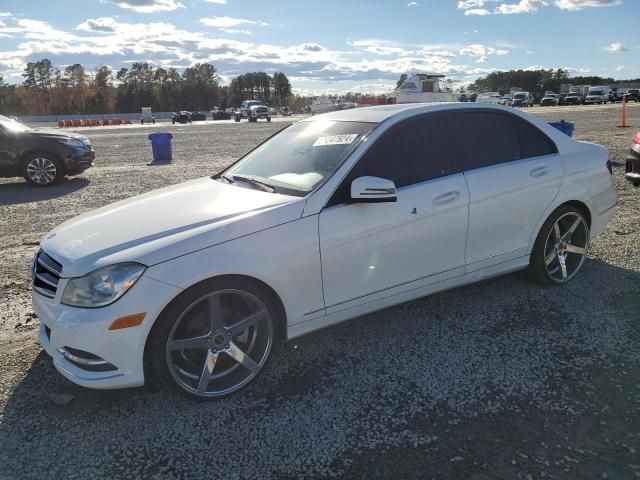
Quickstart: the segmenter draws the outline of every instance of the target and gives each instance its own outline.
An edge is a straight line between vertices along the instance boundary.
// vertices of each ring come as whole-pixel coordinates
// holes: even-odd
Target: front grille
[[[39,250],[34,261],[33,270],[33,290],[40,294],[49,298],[54,298],[56,294],[57,288],[62,270],[62,266],[45,253],[43,250]]]

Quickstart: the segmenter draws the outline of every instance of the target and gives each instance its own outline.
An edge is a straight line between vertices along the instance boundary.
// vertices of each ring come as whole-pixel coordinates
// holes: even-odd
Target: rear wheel
[[[234,279],[216,279],[203,282],[185,292],[172,302],[158,319],[150,338],[149,349],[149,360],[155,374],[164,384],[177,389],[183,394],[200,399],[213,399],[231,395],[251,382],[264,368],[277,342],[278,308],[267,291],[251,282]]]
[[[50,186],[61,180],[65,174],[62,162],[55,156],[47,152],[40,152],[27,155],[23,163],[23,175],[26,180],[33,185],[38,186]]]
[[[532,278],[540,283],[548,285],[558,285],[566,283],[573,279],[581,269],[585,261],[589,238],[589,230],[587,222],[579,210],[571,206],[566,206],[558,209],[548,218],[537,237],[530,260],[529,273]]]

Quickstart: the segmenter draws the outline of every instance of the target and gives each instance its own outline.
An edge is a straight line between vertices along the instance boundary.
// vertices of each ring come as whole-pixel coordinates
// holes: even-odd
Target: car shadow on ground
[[[88,178],[66,178],[54,185],[47,187],[36,187],[24,181],[20,181],[9,183],[0,183],[0,205],[10,205],[42,201],[50,200],[67,195],[87,187],[91,183]]]
[[[547,415],[542,405],[553,399],[561,386],[587,381],[572,359],[593,356],[593,362],[617,363],[618,337],[640,345],[637,317],[639,307],[640,273],[596,260],[589,260],[580,276],[568,285],[548,289],[531,284],[520,272],[426,297],[336,325],[289,342],[254,383],[232,397],[208,403],[190,401],[170,391],[153,387],[106,391],[85,389],[72,384],[55,371],[47,354],[40,352],[8,397],[0,427],[0,446],[14,444],[6,451],[25,449],[33,437],[45,439],[46,446],[30,446],[33,455],[47,454],[53,459],[74,440],[90,437],[114,444],[125,440],[129,448],[143,448],[136,437],[148,438],[152,425],[162,424],[160,436],[171,439],[181,437],[185,431],[209,428],[203,418],[217,424],[216,433],[241,448],[244,440],[234,431],[260,432],[264,437],[292,436],[289,423],[304,417],[305,424],[331,431],[342,427],[358,437],[353,443],[366,443],[370,431],[353,429],[352,421],[382,428],[400,418],[407,428],[432,414],[441,417],[450,405],[464,404],[467,412],[488,407],[494,429],[517,427],[519,441],[526,442],[528,429],[538,432]],[[441,438],[446,447],[430,455],[426,466],[416,451],[412,456],[424,468],[440,464],[443,469],[463,466],[448,460],[458,454],[457,446],[448,444],[447,437],[456,424],[446,422],[440,427],[427,422],[431,435]],[[594,388],[581,423],[593,421],[593,429],[601,429],[591,417],[609,402],[607,388]],[[491,443],[491,431],[481,426],[480,418],[464,416],[468,433],[480,445]],[[335,402],[337,410],[354,410],[357,414],[343,425],[324,409]],[[579,447],[584,440],[581,428],[565,425],[558,429]],[[465,460],[487,461],[488,452],[475,445]],[[623,422],[607,428],[608,438],[624,437]],[[289,421],[271,424],[268,417],[285,411]],[[530,410],[530,416],[506,414],[514,406]],[[163,445],[162,454],[180,462],[178,453]],[[56,394],[68,394],[66,405],[54,404]],[[506,468],[510,468],[515,451],[504,453]],[[455,478],[454,472],[442,470],[443,478]],[[111,461],[100,452],[103,469]],[[611,415],[626,411],[622,402]],[[495,370],[483,368],[483,362],[493,363]],[[568,403],[582,401],[575,392]],[[349,451],[343,453],[357,460],[359,454]],[[128,431],[144,424],[141,432]],[[633,385],[623,393],[632,396]],[[534,402],[522,402],[529,394]],[[316,411],[308,405],[324,405]],[[208,435],[195,431],[194,438]],[[379,412],[392,412],[391,418]]]

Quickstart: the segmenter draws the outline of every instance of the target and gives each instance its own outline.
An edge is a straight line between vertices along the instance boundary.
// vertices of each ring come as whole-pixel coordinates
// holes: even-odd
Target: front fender
[[[285,308],[288,324],[309,320],[324,314],[318,233],[318,220],[316,215],[299,219],[224,243],[197,251],[150,267],[144,274],[149,277],[185,289],[203,280],[224,275],[241,275],[254,278],[270,286],[280,298]]]

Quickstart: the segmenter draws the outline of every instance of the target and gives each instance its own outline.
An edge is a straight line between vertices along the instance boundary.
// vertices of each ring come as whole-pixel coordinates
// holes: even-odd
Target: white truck
[[[155,124],[155,118],[152,113],[152,108],[150,107],[141,107],[142,114],[140,122],[141,121],[142,126],[145,122]]]
[[[589,89],[587,96],[584,101],[585,104],[606,104],[609,100],[610,88],[607,86],[594,86]]]

